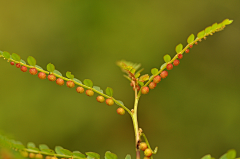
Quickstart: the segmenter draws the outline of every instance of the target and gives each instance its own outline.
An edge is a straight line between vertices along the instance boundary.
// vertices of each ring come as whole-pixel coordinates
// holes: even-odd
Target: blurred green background
[[[167,79],[161,81],[159,85],[147,95],[142,96],[139,107],[139,125],[147,135],[152,147],[159,146],[159,151],[155,158],[176,158],[180,159],[199,158],[208,153],[218,157],[229,149],[234,148],[240,153],[240,82],[240,60],[240,1],[208,0],[194,1],[190,0],[180,1],[175,0],[161,1],[98,1],[90,0],[86,1],[68,0],[12,0],[8,1],[0,0],[0,50],[19,54],[25,61],[30,54],[37,59],[37,64],[44,68],[49,62],[53,63],[60,72],[71,71],[79,80],[90,79],[98,86],[104,89],[108,86],[113,87],[115,98],[122,100],[128,108],[132,108],[133,102],[133,92],[127,80],[123,78],[121,70],[115,65],[117,61],[123,59],[139,63],[145,68],[144,73],[150,73],[150,69],[154,67],[159,68],[163,63],[163,58],[165,54],[175,55],[175,46],[180,43],[186,46],[186,39],[191,33],[195,34],[216,22],[221,22],[227,18],[235,20],[232,24],[228,26],[221,32],[215,34],[191,49],[189,55],[185,54],[179,66],[170,71]],[[1,102],[0,121],[0,129],[26,144],[29,140],[38,144],[45,143],[53,149],[57,144],[71,150],[78,150],[82,152],[92,151],[98,153],[102,156],[108,150],[117,154],[120,159],[129,154],[135,156],[134,136],[132,123],[129,115],[120,116],[116,112],[116,105],[110,107],[95,101],[96,95],[90,98],[85,95],[77,94],[74,89],[70,89],[64,86],[61,87],[47,80],[41,80],[12,66],[1,58],[0,63],[0,98]]]

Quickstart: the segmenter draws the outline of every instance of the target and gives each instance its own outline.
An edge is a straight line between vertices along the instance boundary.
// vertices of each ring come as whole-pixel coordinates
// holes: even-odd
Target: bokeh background
[[[53,63],[60,72],[71,71],[79,80],[90,79],[104,90],[108,86],[113,87],[115,98],[122,100],[128,108],[132,108],[133,102],[133,91],[120,69],[116,65],[116,61],[123,59],[141,64],[145,69],[143,73],[150,73],[150,69],[154,67],[159,68],[163,63],[163,58],[165,54],[175,55],[175,46],[180,43],[186,45],[186,39],[191,33],[195,34],[216,22],[222,22],[226,17],[235,21],[222,31],[215,34],[191,49],[189,54],[185,54],[179,66],[170,71],[167,79],[162,80],[160,84],[148,94],[141,98],[139,108],[139,125],[147,135],[152,147],[159,146],[159,151],[155,158],[176,158],[180,159],[199,158],[208,153],[218,157],[229,149],[233,148],[240,152],[240,63],[240,1],[208,0],[194,1],[190,0],[180,1],[176,0],[160,1],[130,1],[62,0],[0,0],[0,50],[17,53],[26,61],[27,57],[31,55],[37,59],[37,64],[44,68],[49,62]],[[109,106],[96,102],[95,97],[77,94],[74,89],[70,89],[65,86],[59,86],[47,80],[40,80],[35,76],[22,72],[0,58],[0,129],[25,144],[30,141],[38,144],[45,143],[53,149],[57,144],[71,150],[78,150],[82,152],[93,151],[103,156],[107,149],[117,154],[120,159],[129,154],[135,156],[134,136],[132,124],[129,115],[120,116],[116,112],[117,106]]]

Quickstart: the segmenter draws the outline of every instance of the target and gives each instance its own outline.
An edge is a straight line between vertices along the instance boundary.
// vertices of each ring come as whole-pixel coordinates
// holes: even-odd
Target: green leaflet
[[[3,57],[7,59],[11,58],[10,57],[10,54],[6,51],[3,52]]]
[[[210,26],[205,29],[205,33],[208,34],[212,31],[212,27]]]
[[[26,64],[26,62],[25,61],[21,59],[20,62],[24,64]]]
[[[209,155],[206,155],[200,159],[211,159],[211,155],[207,154]]]
[[[73,82],[74,81],[81,84],[83,83],[79,80],[75,78],[73,78]]]
[[[53,72],[55,70],[55,66],[52,64],[50,62],[47,66],[47,70],[50,72]]]
[[[72,152],[66,149],[60,149],[60,150],[64,155],[71,156],[73,155]]]
[[[228,153],[226,153],[219,158],[221,159],[235,159],[236,157],[236,151],[233,149],[230,150],[226,152]]]
[[[11,56],[13,60],[20,62],[21,59],[19,55],[15,53],[11,53],[13,54]]]
[[[107,87],[106,90],[106,94],[111,97],[113,96],[113,89],[109,87]]]
[[[118,159],[117,155],[113,153],[112,153],[109,151],[108,150],[105,154],[105,159]]]
[[[140,81],[137,82],[141,85],[139,86],[144,86],[144,83]]]
[[[86,158],[86,156],[80,152],[78,151],[73,151],[73,156],[75,157]]]
[[[64,149],[60,146],[56,146],[55,148],[55,152],[58,154],[62,155],[63,153],[62,154],[61,149]]]
[[[93,90],[94,89],[102,93],[103,93],[103,90],[100,90],[102,89],[98,86],[93,86]]]
[[[147,74],[143,75],[139,78],[139,81],[145,81],[149,80],[149,75]]]
[[[218,25],[219,24],[215,23],[212,25],[212,31],[215,31]]]
[[[183,45],[182,44],[178,44],[175,49],[176,52],[178,53],[182,51],[183,47]]]
[[[152,68],[151,71],[152,74],[155,75],[158,73],[158,69],[156,68]]]
[[[166,63],[165,63],[161,65],[160,70],[168,64]]]
[[[69,79],[73,79],[74,77],[75,76],[70,73],[72,72],[67,71],[66,75]]]
[[[167,54],[163,57],[163,58],[166,63],[170,61],[171,61],[171,56]]]
[[[62,76],[62,75],[58,70],[54,70],[53,73],[58,74],[56,75]]]
[[[204,29],[203,31],[199,32],[197,35],[198,38],[200,39],[204,37],[205,33]]]
[[[37,68],[43,70],[42,67],[41,67],[37,65],[34,66]]]
[[[84,85],[85,85],[89,87],[92,87],[93,86],[93,82],[89,79],[86,79],[83,81]]]
[[[127,159],[131,159],[131,156],[129,154],[124,158]]]
[[[118,100],[115,101],[117,101],[116,103],[117,105],[121,106],[120,104],[121,104],[123,105],[124,107],[124,103],[122,101]],[[118,103],[117,103],[118,101],[120,103],[119,105]]]
[[[100,155],[94,152],[86,152],[86,155],[92,158],[96,159],[100,159]]]
[[[30,56],[27,58],[27,63],[28,61],[29,65],[34,66],[36,65],[36,61],[34,57]]]
[[[192,43],[193,42],[195,37],[194,34],[191,34],[188,38],[187,40],[188,44]]]

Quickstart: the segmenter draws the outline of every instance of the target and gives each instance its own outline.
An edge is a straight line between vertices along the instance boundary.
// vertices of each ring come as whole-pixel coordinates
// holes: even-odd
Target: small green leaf
[[[86,156],[80,152],[78,151],[73,151],[73,156],[75,157],[86,158]]]
[[[60,149],[61,152],[65,155],[72,156],[73,155],[72,152],[66,149]]]
[[[149,80],[149,75],[147,74],[143,75],[139,78],[139,81],[145,81]]]
[[[39,147],[40,150],[46,149],[50,149],[49,148],[48,146],[44,144],[40,144]]]
[[[160,70],[168,64],[166,63],[165,63],[161,65]]]
[[[55,70],[55,66],[52,64],[50,62],[47,66],[47,70],[50,72],[53,72]]]
[[[25,61],[21,59],[20,62],[24,64],[26,64],[26,62]]]
[[[219,24],[215,23],[212,25],[212,29],[213,31],[216,30],[216,29],[218,25]]]
[[[138,84],[140,84],[140,86],[144,86],[144,83],[140,81],[138,81]]]
[[[153,152],[153,154],[156,154],[158,150],[158,146],[157,148],[156,146]]]
[[[34,66],[36,65],[36,61],[34,57],[30,56],[27,58],[27,60],[29,64],[29,65]]]
[[[35,144],[32,142],[28,142],[27,145],[28,148],[36,148]]]
[[[58,74],[56,75],[62,76],[62,75],[58,70],[54,70],[53,73]]]
[[[175,49],[176,52],[178,53],[182,51],[183,47],[183,45],[182,44],[178,44]]]
[[[209,27],[205,28],[205,33],[208,34],[211,32],[212,28],[210,25]]]
[[[194,34],[191,34],[188,38],[187,40],[188,44],[192,43],[193,42],[195,38]]]
[[[112,97],[113,95],[113,89],[109,87],[107,87],[105,91],[108,96]]]
[[[56,146],[55,148],[55,152],[58,154],[62,155],[63,153],[59,150],[64,149],[60,146]]]
[[[100,155],[94,152],[86,152],[87,155],[92,158],[96,159],[100,159]]]
[[[205,33],[204,29],[203,31],[199,32],[197,35],[198,38],[200,39],[204,37]]]
[[[93,86],[93,82],[89,79],[86,79],[83,81],[84,85],[85,85],[89,87],[92,87]]]
[[[123,105],[124,106],[124,103],[122,101],[119,100],[115,100],[117,101],[116,104],[120,106]],[[120,104],[117,103],[117,102],[119,102]],[[120,104],[122,104],[120,105]]]
[[[74,81],[81,84],[83,83],[79,80],[75,78],[73,78],[73,82]]]
[[[232,20],[226,19],[222,22],[223,24],[224,25],[228,25],[232,23],[234,21]]]
[[[170,55],[166,54],[168,55],[163,56],[164,61],[167,62],[171,61],[171,59],[172,59]]]
[[[19,141],[14,141],[13,147],[16,149],[22,150],[26,147]]]
[[[136,70],[133,68],[129,71],[133,74],[134,74]]]
[[[13,60],[20,62],[21,59],[19,55],[15,53],[11,53],[13,54],[11,56]]]
[[[233,149],[229,150],[227,152],[227,159],[235,159],[236,157],[236,151]]]
[[[10,54],[6,51],[4,51],[3,54],[4,58],[9,59],[10,58]]]
[[[34,66],[37,68],[43,70],[40,66],[36,65]]]
[[[127,159],[131,159],[131,156],[129,154],[124,158]]]
[[[49,154],[47,155],[54,155],[55,153],[53,150],[49,149],[43,149],[40,151],[47,153]]]
[[[67,71],[66,75],[69,79],[73,79],[74,77],[75,76],[70,73],[72,72]]]
[[[93,90],[94,89],[102,93],[103,93],[103,90],[100,90],[102,89],[98,86],[93,86]]]
[[[211,155],[208,154],[208,155],[203,156],[201,159],[211,159]]]
[[[113,153],[112,153],[109,151],[108,150],[105,154],[105,159],[118,159],[117,155]]]
[[[154,76],[155,75],[158,73],[158,69],[157,68],[153,68],[152,70],[151,68],[151,72]],[[166,56],[166,55],[165,54],[165,56]]]
[[[4,52],[0,51],[0,55],[4,54],[2,53]]]
[[[140,73],[136,73],[138,74],[135,74],[135,78],[138,78],[140,75]]]

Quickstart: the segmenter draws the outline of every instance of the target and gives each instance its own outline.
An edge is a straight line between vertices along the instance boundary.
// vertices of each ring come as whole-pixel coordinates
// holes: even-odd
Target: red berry
[[[102,96],[97,96],[97,98],[96,98],[98,102],[103,103],[105,100],[106,99]]]
[[[125,110],[124,109],[120,107],[120,108],[117,109],[117,113],[120,115],[124,115],[125,114]]]
[[[138,92],[140,90],[140,86],[138,85],[136,86],[135,86]],[[133,89],[135,92],[134,86]]]
[[[131,88],[132,87],[134,86],[132,81],[130,84]]]
[[[39,72],[38,77],[41,79],[45,79],[46,78],[46,74],[42,72]]]
[[[110,106],[112,106],[114,103],[113,99],[109,98],[107,99],[106,100],[106,104]]]
[[[70,88],[73,88],[75,85],[76,84],[72,81],[67,81],[66,85]]]
[[[56,76],[52,75],[54,74],[49,74],[48,77],[49,81],[55,81],[56,80]]]
[[[178,54],[178,59],[182,59],[183,57],[183,55],[182,54]]]
[[[38,73],[37,69],[35,68],[30,68],[29,70],[30,74],[35,75]]]
[[[169,64],[167,64],[166,68],[168,69],[166,70],[170,70],[174,67],[173,66],[170,62]]]
[[[143,151],[145,151],[147,148],[148,147],[146,143],[145,142],[141,142],[139,146],[139,148]]]
[[[60,78],[59,77],[56,81],[57,84],[61,86],[64,85],[64,80]]]
[[[186,49],[185,52],[188,53],[189,53],[189,49]]]
[[[16,66],[18,68],[22,67],[21,66],[20,63],[17,63]]]
[[[12,61],[9,63],[12,65],[14,65],[14,62]]]
[[[189,47],[192,48],[194,46],[190,44]]]
[[[149,88],[145,86],[146,87],[143,87],[141,91],[143,95],[144,94],[147,94],[149,92]]]
[[[176,66],[179,65],[180,61],[176,59],[176,61],[175,59],[173,63],[175,67]]]
[[[149,87],[150,89],[154,89],[155,88],[157,84],[153,82],[150,82]]]
[[[93,96],[94,94],[94,93],[91,89],[87,89],[89,90],[86,90],[86,94],[89,96]]]
[[[145,156],[150,157],[152,154],[152,150],[148,148],[146,150],[145,148],[144,154]]]
[[[21,66],[21,70],[22,72],[26,72],[27,71],[27,67],[25,66]]]
[[[195,45],[199,44],[197,43],[199,42],[195,42]]]
[[[35,154],[34,153],[30,153],[29,156],[29,158],[35,158]]]
[[[166,78],[168,76],[168,72],[166,71],[162,71],[160,75],[162,79],[163,78]]]
[[[84,88],[82,87],[77,87],[76,90],[78,93],[83,93],[84,92]]]
[[[161,81],[161,77],[158,75],[154,77],[153,80],[154,83],[159,83]]]

